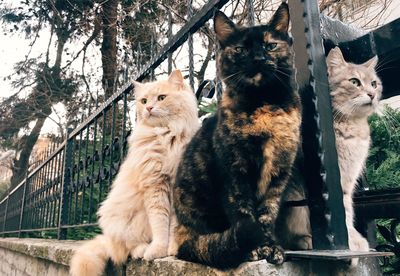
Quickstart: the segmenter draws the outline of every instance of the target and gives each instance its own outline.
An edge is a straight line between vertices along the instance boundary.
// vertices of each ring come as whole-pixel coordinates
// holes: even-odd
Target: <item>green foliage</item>
[[[206,98],[202,98],[198,106],[199,110],[199,115],[200,117],[207,114],[213,114],[216,112],[218,104],[217,105],[217,101],[208,99]]]
[[[367,162],[366,176],[370,188],[377,189],[393,188],[400,187],[400,111],[386,107],[381,115],[375,115],[371,116],[369,121],[371,130],[371,135],[372,143]],[[376,236],[378,245],[377,249],[387,251],[395,251],[395,242],[390,234],[392,220],[388,219],[377,219],[378,231]],[[391,275],[394,270],[398,270],[400,266],[400,261],[397,255],[386,259],[382,267],[383,272]],[[398,227],[394,229],[399,237],[400,229]]]
[[[384,110],[383,115],[372,115],[369,121],[371,129],[371,134],[372,144],[367,162],[367,179],[370,187],[378,189],[400,187],[400,155],[399,151],[400,147],[400,112],[387,107]]]

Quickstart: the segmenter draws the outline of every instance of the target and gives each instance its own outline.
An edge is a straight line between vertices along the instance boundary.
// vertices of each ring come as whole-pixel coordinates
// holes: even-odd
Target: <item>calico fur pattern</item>
[[[292,73],[291,40],[287,33],[289,16],[287,4],[283,3],[278,9],[268,25],[245,28],[238,27],[221,12],[217,12],[214,19],[214,28],[221,47],[218,63],[219,75],[224,80],[226,87],[216,115],[205,121],[188,146],[179,165],[174,191],[174,201],[179,225],[177,230],[178,258],[201,263],[224,269],[234,267],[247,260],[264,258],[273,263],[283,263],[285,254],[274,242],[274,222],[278,212],[280,197],[290,176],[291,167],[299,144],[300,104],[297,92],[290,86]]]
[[[137,112],[137,124],[129,138],[129,150],[126,158],[122,164],[106,200],[102,204],[98,211],[99,223],[102,233],[92,240],[84,243],[75,253],[71,261],[70,274],[76,276],[83,276],[102,275],[106,262],[110,258],[116,264],[122,264],[130,254],[133,259],[142,258],[149,260],[170,255],[175,255],[177,248],[174,237],[174,232],[176,221],[172,206],[172,191],[171,186],[175,179],[176,170],[184,148],[199,126],[197,115],[197,102],[191,89],[184,83],[180,70],[173,71],[168,80],[162,80],[145,84],[135,83],[135,92]]]

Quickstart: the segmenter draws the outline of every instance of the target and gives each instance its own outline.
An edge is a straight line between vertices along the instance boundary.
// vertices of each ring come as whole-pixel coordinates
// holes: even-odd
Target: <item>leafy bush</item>
[[[367,162],[366,175],[369,186],[373,189],[380,189],[400,187],[400,111],[386,107],[381,115],[372,115],[369,121],[371,129],[371,135],[372,143]],[[395,220],[387,219],[377,219],[376,222],[378,231],[376,236],[378,245],[377,249],[380,251],[393,251],[397,255],[386,259],[382,267],[384,274],[391,275],[400,271],[400,244],[397,240],[400,234],[399,224]]]
[[[371,188],[376,188],[376,189],[400,187],[400,155],[399,151],[400,147],[400,112],[387,107],[384,110],[382,115],[375,115],[371,116],[369,121],[371,129],[372,144],[367,162],[367,168],[366,173],[368,182]]]

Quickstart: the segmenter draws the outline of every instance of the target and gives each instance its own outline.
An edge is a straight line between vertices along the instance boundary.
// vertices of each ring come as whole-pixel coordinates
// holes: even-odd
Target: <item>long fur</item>
[[[370,139],[370,132],[367,117],[376,111],[382,90],[382,84],[374,69],[377,63],[377,56],[362,64],[353,64],[345,61],[339,48],[333,48],[327,57],[330,91],[333,110],[333,124],[335,135],[343,196],[349,240],[349,249],[356,251],[369,251],[368,241],[354,228],[354,216],[352,196],[359,178],[363,171],[368,154]],[[312,249],[312,244],[309,211],[307,206],[291,207],[283,206],[279,215],[277,233],[281,245],[289,249]],[[300,200],[305,198],[305,186],[303,176],[296,172],[290,181],[283,200]],[[302,160],[298,160],[296,169],[301,172]],[[356,259],[352,259],[352,265],[357,264]]]
[[[175,221],[174,213],[172,209],[172,196],[171,185],[175,179],[176,169],[181,157],[182,151],[199,126],[197,115],[197,102],[191,89],[184,83],[180,71],[174,71],[167,81],[158,81],[144,84],[136,83],[135,88],[137,115],[138,121],[128,141],[129,149],[127,156],[120,169],[118,174],[106,199],[98,210],[99,224],[103,234],[86,243],[76,251],[71,261],[71,274],[75,276],[82,276],[101,275],[107,260],[110,258],[116,264],[120,264],[126,260],[129,254],[133,259],[142,258],[149,260],[170,255],[175,255],[177,250],[174,237]]]

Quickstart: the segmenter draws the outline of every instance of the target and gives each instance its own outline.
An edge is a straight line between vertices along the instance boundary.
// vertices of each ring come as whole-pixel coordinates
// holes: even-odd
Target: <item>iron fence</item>
[[[104,199],[116,173],[126,152],[127,138],[134,123],[130,117],[130,109],[128,104],[134,89],[133,84],[128,84],[112,96],[75,129],[70,131],[64,141],[16,187],[0,202],[0,233],[4,235],[20,235],[24,233],[41,233],[46,230],[50,236],[60,239],[68,238],[68,231],[97,226],[96,213],[99,203]],[[306,162],[306,178],[309,184],[309,201],[312,220],[313,244],[316,249],[343,249],[348,248],[344,214],[332,125],[332,116],[326,76],[325,56],[321,37],[328,39],[336,34],[321,31],[317,1],[303,1],[291,0],[289,5],[291,16],[297,74],[297,84],[301,92],[304,109],[303,137],[307,137],[307,143],[303,144]],[[172,69],[171,56],[183,43],[189,43],[189,75],[190,83],[193,87],[193,34],[199,31],[212,16],[215,10],[223,7],[229,0],[210,0],[192,16],[191,4],[189,0],[188,21],[174,36],[169,29],[169,40],[164,46],[137,75],[134,79],[141,81],[150,75],[164,60],[168,59],[168,72]],[[400,28],[400,21],[398,20],[360,38],[342,43],[345,55],[356,60],[369,58],[376,53],[381,57],[395,53],[397,59],[391,62],[398,68],[400,61],[400,41],[396,33]],[[392,70],[381,77],[389,83],[395,78]],[[254,22],[253,7],[248,5],[248,19],[250,23]],[[385,90],[386,95],[399,94],[398,89],[394,87]],[[218,80],[211,82],[220,93],[221,85]],[[338,43],[347,40],[344,36]],[[203,88],[203,84],[198,85]]]

